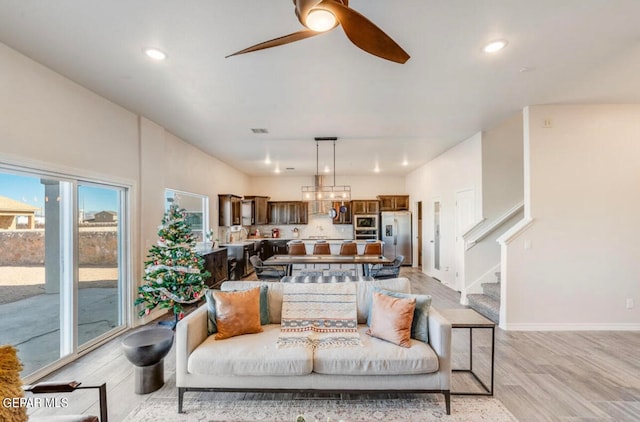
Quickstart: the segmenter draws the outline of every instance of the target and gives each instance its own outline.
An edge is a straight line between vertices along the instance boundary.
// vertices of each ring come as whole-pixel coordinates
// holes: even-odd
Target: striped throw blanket
[[[356,287],[355,283],[307,284],[300,284],[292,283],[284,286],[281,325],[281,330],[277,343],[277,347],[302,347],[323,348],[357,346],[361,345],[359,334],[357,328]]]

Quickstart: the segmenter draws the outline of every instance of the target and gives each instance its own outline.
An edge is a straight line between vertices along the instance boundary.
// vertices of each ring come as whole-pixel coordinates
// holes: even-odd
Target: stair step
[[[498,301],[500,300],[501,288],[501,284],[499,283],[482,283],[481,286],[484,294]]]
[[[495,299],[483,294],[468,294],[467,299],[470,307],[479,313],[492,321],[497,324],[499,323],[499,318],[500,302]]]

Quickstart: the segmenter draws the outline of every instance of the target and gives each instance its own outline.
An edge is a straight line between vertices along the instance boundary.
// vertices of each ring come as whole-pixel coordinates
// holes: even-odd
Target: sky
[[[0,172],[0,196],[4,196],[40,208],[44,208],[44,186],[40,181],[40,177],[17,175]],[[85,210],[85,212],[112,211],[118,211],[117,190],[114,189],[91,186],[79,186],[78,198],[79,208]]]

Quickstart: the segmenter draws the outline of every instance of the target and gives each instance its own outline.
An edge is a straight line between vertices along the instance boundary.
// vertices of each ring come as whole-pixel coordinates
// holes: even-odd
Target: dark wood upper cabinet
[[[219,226],[229,227],[242,224],[242,198],[239,196],[231,194],[219,194]]]
[[[242,202],[242,226],[259,225],[263,225],[268,224],[268,203],[269,197],[263,196],[245,196]]]
[[[267,209],[268,220],[268,224],[279,224],[283,225],[288,224],[292,225],[297,224],[308,224],[308,203],[301,201],[269,201]]]
[[[352,215],[373,214],[378,214],[380,211],[380,204],[378,200],[351,200],[352,210]]]
[[[352,207],[350,201],[334,201],[332,206],[337,212],[336,218],[332,219],[333,224],[352,224]],[[346,212],[340,212],[340,207],[344,205],[346,208]]]
[[[377,197],[380,202],[380,211],[400,211],[409,210],[409,195],[380,195]]]

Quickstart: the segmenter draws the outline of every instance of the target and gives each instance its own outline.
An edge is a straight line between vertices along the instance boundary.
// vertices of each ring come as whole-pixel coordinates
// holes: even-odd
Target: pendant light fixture
[[[337,137],[314,137],[316,144],[316,173],[314,178],[315,184],[312,186],[302,186],[302,200],[309,202],[322,202],[345,201],[350,201],[351,197],[351,187],[347,185],[336,185],[336,167],[335,163],[336,155],[336,145]],[[323,182],[323,177],[319,173],[319,142],[333,141],[333,185],[329,186],[325,186]]]

